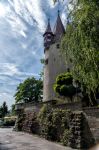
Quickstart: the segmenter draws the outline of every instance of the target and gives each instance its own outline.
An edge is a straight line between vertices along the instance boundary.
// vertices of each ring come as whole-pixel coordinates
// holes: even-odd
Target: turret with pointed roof
[[[55,42],[59,41],[59,39],[60,41],[65,32],[65,29],[61,20],[60,15],[58,10],[58,14],[56,22],[53,33],[54,33],[55,37]]]
[[[50,22],[49,18],[48,20],[48,24],[45,32],[43,36],[44,36],[44,43],[45,49],[48,49],[51,44],[52,44],[53,38],[54,37],[53,33],[51,29]]]
[[[52,33],[50,22],[50,19],[48,19],[48,24],[45,32],[44,35],[48,33]]]

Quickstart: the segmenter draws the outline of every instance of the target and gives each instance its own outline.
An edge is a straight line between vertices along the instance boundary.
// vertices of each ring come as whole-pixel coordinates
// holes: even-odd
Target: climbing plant
[[[96,104],[96,97],[95,99],[96,91],[99,86],[99,1],[97,0],[76,0],[74,4],[74,0],[72,0],[70,4],[71,4],[71,8],[72,8],[68,16],[68,25],[67,23],[66,33],[62,41],[62,49],[65,54],[67,62],[67,63],[71,63],[72,61],[72,69],[73,77],[79,81],[86,89],[87,94],[89,95],[90,101],[93,105]],[[92,97],[94,97],[94,102],[91,98],[91,95],[93,95]]]
[[[60,142],[61,142],[65,145],[67,145],[69,140],[70,133],[69,124],[70,117],[72,112],[68,110],[57,109],[53,109],[51,106],[45,105],[41,108],[41,109],[38,115],[38,120],[40,127],[40,135],[49,140]]]

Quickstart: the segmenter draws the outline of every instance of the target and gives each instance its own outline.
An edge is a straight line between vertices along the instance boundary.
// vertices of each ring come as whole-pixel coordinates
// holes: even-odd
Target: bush
[[[54,85],[54,91],[60,95],[61,96],[69,97],[72,101],[72,98],[76,93],[77,90],[76,89],[73,85],[73,78],[71,73],[69,72],[62,74],[58,76],[57,75],[56,81]]]
[[[65,84],[68,85],[72,84],[73,80],[72,74],[70,72],[66,72],[66,73],[58,75],[58,77],[56,79],[57,84],[61,85]]]
[[[53,109],[49,106],[45,105],[47,106],[43,106],[43,109],[42,107],[39,113],[38,118],[38,119],[40,126],[40,135],[49,140],[60,142],[62,137],[65,130],[69,130],[69,117],[71,113],[70,111],[58,109]],[[50,112],[49,110],[50,108]]]
[[[50,139],[50,134],[51,126],[50,128],[51,124],[51,118],[52,118],[50,110],[51,110],[50,107],[51,106],[45,105],[41,108],[41,109],[38,115],[38,120],[40,127],[40,135],[47,139]]]
[[[61,143],[65,146],[67,146],[69,141],[70,134],[70,130],[66,129],[65,130],[61,139]]]
[[[15,124],[15,120],[6,120],[8,121],[4,121],[3,126],[9,127],[10,126],[14,126]]]
[[[21,116],[20,114],[17,120],[17,129],[18,131],[22,131],[23,126],[23,122],[25,119],[25,114],[22,114]]]

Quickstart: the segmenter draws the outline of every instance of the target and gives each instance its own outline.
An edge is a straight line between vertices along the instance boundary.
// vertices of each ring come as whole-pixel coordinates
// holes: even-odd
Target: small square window
[[[59,50],[60,46],[58,43],[56,46]]]
[[[49,64],[48,63],[48,59],[45,60],[45,65]]]

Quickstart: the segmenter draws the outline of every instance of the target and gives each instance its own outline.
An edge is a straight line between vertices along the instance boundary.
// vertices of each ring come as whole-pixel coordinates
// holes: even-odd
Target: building
[[[65,29],[61,20],[59,12],[58,13],[58,14],[56,22],[54,28],[54,30],[52,31],[50,23],[50,20],[48,20],[48,23],[47,28],[43,36],[44,38],[44,48],[45,58],[44,75],[44,84],[43,95],[43,99],[44,103],[46,101],[56,100],[57,99],[57,95],[55,93],[53,89],[53,86],[55,82],[57,76],[62,73],[65,72],[66,72],[67,68],[65,63],[65,59],[61,52],[60,47],[61,40],[63,36],[65,33]]]

